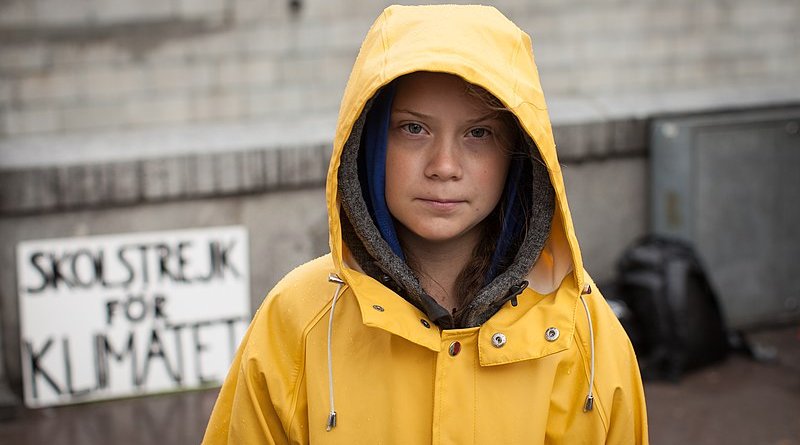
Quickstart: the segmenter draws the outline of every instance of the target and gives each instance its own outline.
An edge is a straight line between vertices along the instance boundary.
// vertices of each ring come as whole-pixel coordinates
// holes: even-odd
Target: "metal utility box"
[[[746,328],[786,321],[800,320],[800,105],[770,109],[677,117],[665,117],[654,120],[651,135],[651,227],[655,233],[679,237],[692,243],[700,255],[717,292],[730,327]]]

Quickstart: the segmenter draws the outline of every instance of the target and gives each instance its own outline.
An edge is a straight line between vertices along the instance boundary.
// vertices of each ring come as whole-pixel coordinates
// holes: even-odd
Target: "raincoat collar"
[[[363,323],[367,326],[381,329],[436,352],[440,352],[443,344],[443,334],[452,335],[464,331],[478,331],[480,365],[485,366],[498,365],[543,357],[570,348],[573,336],[576,305],[563,303],[577,300],[578,291],[573,283],[565,283],[554,293],[543,295],[531,289],[526,289],[515,299],[516,307],[510,301],[505,303],[507,308],[498,312],[480,327],[442,331],[419,310],[367,275],[353,271],[348,284],[360,308]],[[508,340],[501,348],[493,346],[492,337],[500,333]],[[547,331],[558,332],[557,337],[547,336]]]

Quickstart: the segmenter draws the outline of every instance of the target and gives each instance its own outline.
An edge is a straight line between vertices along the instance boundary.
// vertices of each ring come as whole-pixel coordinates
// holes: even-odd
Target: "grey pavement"
[[[716,444],[739,445],[800,445],[800,325],[752,333],[749,338],[756,346],[775,356],[772,362],[759,362],[740,355],[734,355],[720,365],[704,369],[686,376],[679,384],[661,383],[646,383],[646,393],[652,444],[658,445],[687,444],[709,445]]]
[[[749,338],[763,350],[776,353],[774,361],[756,361],[742,355],[734,355],[721,364],[700,370],[686,376],[679,383],[649,382],[645,385],[648,405],[651,443],[655,445],[691,444],[704,445],[800,445],[800,326],[789,326],[751,333]],[[218,390],[206,390],[63,407],[32,410],[21,409],[13,420],[0,421],[0,444],[29,445],[94,444],[195,444],[200,442]]]

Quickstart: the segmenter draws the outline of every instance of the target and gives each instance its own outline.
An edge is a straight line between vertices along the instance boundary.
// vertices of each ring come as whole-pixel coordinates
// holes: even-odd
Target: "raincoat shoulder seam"
[[[330,309],[330,302],[328,302],[309,322],[305,324],[301,338],[300,354],[300,362],[298,365],[298,376],[292,386],[292,400],[290,406],[291,418],[289,419],[288,426],[290,430],[297,416],[297,406],[300,396],[300,389],[305,378],[305,371],[307,344],[308,336],[310,332],[319,322]]]
[[[291,429],[297,418],[297,407],[300,397],[300,387],[304,380],[304,372],[306,361],[306,344],[309,333],[320,321],[330,308],[332,297],[313,299],[302,305],[293,300],[298,296],[299,291],[291,287],[296,284],[305,281],[304,277],[310,276],[315,277],[319,275],[320,285],[313,290],[318,294],[324,292],[325,286],[330,284],[325,278],[329,272],[333,272],[335,268],[325,263],[330,260],[330,253],[317,258],[297,267],[286,275],[275,287],[265,300],[264,305],[283,307],[290,305],[295,305],[303,309],[294,313],[300,315],[288,320],[284,326],[293,328],[294,332],[299,332],[300,345],[291,349],[293,357],[296,352],[299,356],[293,367],[292,387],[293,391],[289,405],[289,411],[291,415],[287,424],[287,429]],[[262,312],[261,307],[258,312]]]

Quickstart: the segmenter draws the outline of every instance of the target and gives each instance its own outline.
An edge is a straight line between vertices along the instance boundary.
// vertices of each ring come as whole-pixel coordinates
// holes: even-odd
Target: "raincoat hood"
[[[507,271],[487,286],[471,307],[464,308],[462,327],[479,325],[487,320],[506,299],[518,292],[522,280],[538,292],[544,294],[551,293],[570,272],[574,272],[575,284],[583,286],[582,263],[566,199],[546,104],[533,57],[530,37],[493,8],[481,6],[448,6],[388,7],[369,30],[356,61],[342,101],[327,182],[327,196],[331,251],[337,269],[345,281],[352,277],[352,269],[373,276],[362,252],[358,252],[349,226],[352,222],[362,239],[367,238],[366,249],[373,256],[395,289],[434,320],[441,319],[443,310],[422,292],[417,282],[401,272],[404,264],[393,239],[378,241],[362,234],[369,229],[386,237],[385,218],[364,218],[366,211],[358,212],[358,204],[365,210],[370,204],[363,204],[358,180],[346,170],[357,162],[353,160],[360,145],[367,113],[382,89],[401,76],[422,71],[452,74],[491,93],[516,117],[530,148],[533,173],[533,203],[546,202],[550,207],[534,208],[528,226],[538,228],[540,233],[529,230],[519,254]]]

